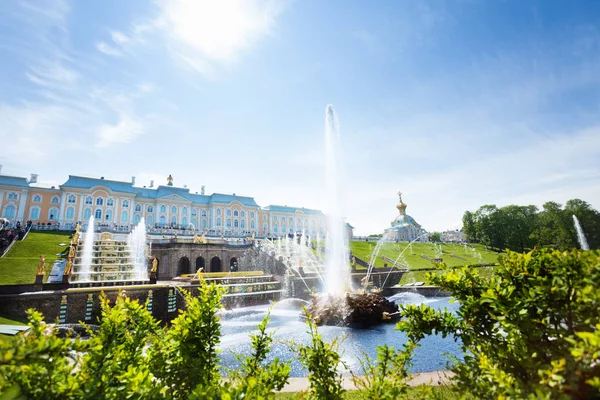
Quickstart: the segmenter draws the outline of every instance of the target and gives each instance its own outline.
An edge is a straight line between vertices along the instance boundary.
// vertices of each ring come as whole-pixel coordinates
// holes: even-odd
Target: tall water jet
[[[140,221],[132,230],[129,236],[129,242],[131,262],[133,266],[133,270],[137,280],[145,280],[149,279],[148,274],[146,260],[147,260],[146,247],[146,225]]]
[[[581,249],[586,251],[590,250],[588,243],[583,230],[576,215],[573,215],[574,224],[577,232],[578,237],[578,241],[580,245]]]
[[[94,216],[92,215],[89,220],[87,229],[86,230],[83,242],[83,251],[81,259],[81,269],[78,281],[85,282],[90,281],[91,267],[92,262],[93,258],[94,234]]]
[[[344,227],[340,194],[341,188],[340,164],[341,160],[340,154],[341,150],[339,128],[336,114],[331,104],[326,109],[325,139],[326,159],[326,188],[325,192],[328,212],[327,225],[325,274],[326,289],[329,293],[340,295],[350,289],[350,274],[348,245]]]

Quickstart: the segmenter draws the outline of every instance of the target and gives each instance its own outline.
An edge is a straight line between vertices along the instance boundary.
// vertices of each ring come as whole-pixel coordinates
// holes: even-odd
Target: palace
[[[384,231],[384,238],[389,241],[405,242],[406,241],[410,242],[414,240],[427,241],[428,239],[426,230],[421,227],[421,225],[416,222],[415,219],[406,213],[407,205],[402,200],[402,193],[398,191],[399,199],[399,203],[396,207],[400,214],[391,222],[391,226]]]
[[[36,226],[50,226],[57,229],[73,229],[78,220],[84,224],[93,216],[97,224],[110,229],[127,232],[142,220],[150,228],[162,230],[167,228],[190,229],[203,233],[227,236],[241,236],[253,234],[260,236],[282,236],[287,234],[304,232],[311,236],[324,236],[326,228],[326,217],[320,210],[275,205],[259,206],[252,197],[217,193],[206,195],[203,185],[200,193],[191,193],[187,187],[175,187],[171,175],[167,179],[167,184],[154,187],[153,180],[148,187],[135,186],[135,177],[129,182],[70,175],[67,181],[58,187],[43,187],[37,183],[37,175],[32,174],[30,179],[23,177],[0,175],[0,216],[12,224],[29,220]]]

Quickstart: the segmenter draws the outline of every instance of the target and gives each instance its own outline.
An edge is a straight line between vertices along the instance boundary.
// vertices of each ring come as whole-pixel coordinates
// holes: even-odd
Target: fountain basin
[[[312,300],[307,310],[314,320],[317,325],[323,325],[344,326],[360,328],[364,328],[397,321],[399,317],[397,304],[375,293],[361,292],[356,293],[347,293],[341,296],[324,293],[312,295]]]

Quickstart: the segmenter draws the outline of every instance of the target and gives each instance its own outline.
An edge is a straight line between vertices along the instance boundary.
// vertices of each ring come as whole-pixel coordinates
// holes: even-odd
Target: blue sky
[[[343,211],[359,234],[381,232],[396,215],[397,191],[402,189],[409,213],[428,230],[459,228],[463,211],[485,204],[537,204],[580,197],[600,209],[600,1],[349,1],[172,0],[142,1],[11,0],[0,3],[0,161],[3,173],[22,176],[39,172],[42,183],[61,184],[70,173],[127,180],[136,175],[137,184],[164,183],[170,173],[178,186],[254,196],[260,205],[277,204],[324,208],[324,109],[333,103],[339,117],[344,158],[345,184]]]

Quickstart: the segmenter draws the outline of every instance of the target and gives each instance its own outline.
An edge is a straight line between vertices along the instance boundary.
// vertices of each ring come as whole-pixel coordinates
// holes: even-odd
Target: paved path
[[[453,373],[449,371],[436,371],[432,372],[428,372],[413,374],[412,379],[407,383],[411,386],[415,386],[424,384],[429,385],[434,385],[436,386],[441,384],[450,382],[453,375]],[[309,386],[308,378],[289,378],[289,382],[283,388],[280,392],[299,392],[308,390]],[[351,377],[345,377],[342,382],[343,388],[347,390],[357,390]]]

